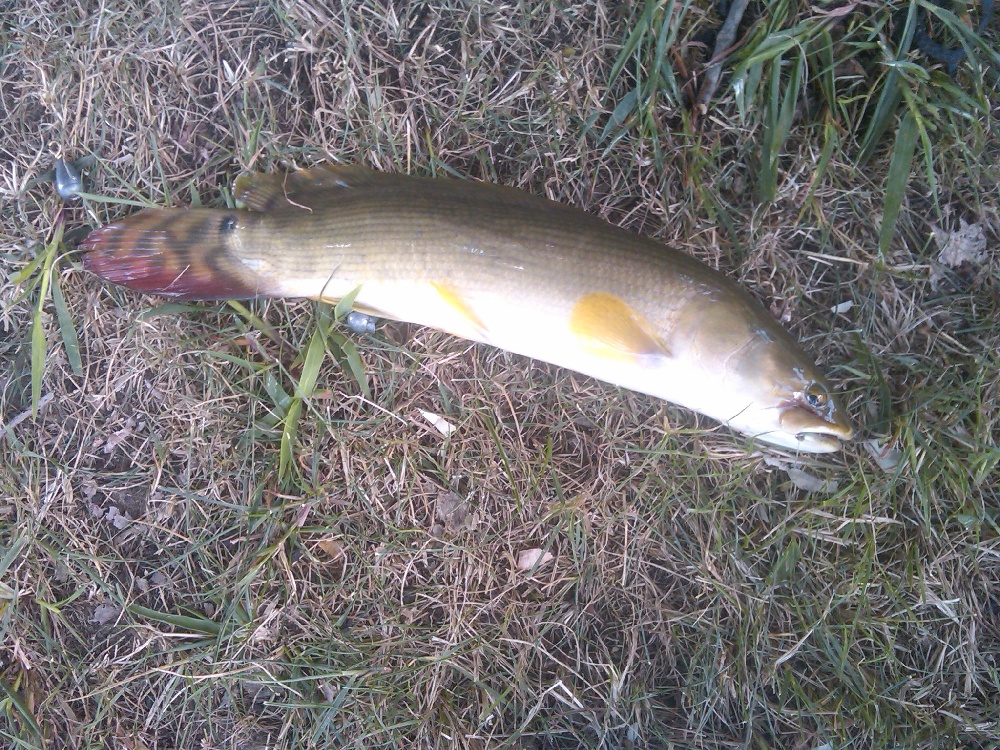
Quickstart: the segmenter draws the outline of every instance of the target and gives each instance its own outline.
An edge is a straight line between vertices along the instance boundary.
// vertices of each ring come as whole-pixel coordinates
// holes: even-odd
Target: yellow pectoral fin
[[[569,323],[570,330],[579,338],[587,350],[602,357],[632,361],[647,357],[664,358],[670,356],[670,352],[654,333],[646,321],[620,298],[608,293],[598,292],[585,295],[576,304],[571,313]]]
[[[488,341],[487,328],[476,314],[454,289],[443,283],[431,281],[430,284],[451,311],[458,314],[458,319],[454,324],[450,321],[442,322],[438,327],[456,335],[482,341]]]

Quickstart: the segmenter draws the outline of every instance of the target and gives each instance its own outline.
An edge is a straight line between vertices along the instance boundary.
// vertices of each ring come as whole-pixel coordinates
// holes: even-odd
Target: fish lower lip
[[[796,439],[801,443],[808,444],[816,448],[821,446],[830,452],[836,451],[840,449],[844,439],[837,435],[827,433],[811,432],[805,432],[796,434]]]

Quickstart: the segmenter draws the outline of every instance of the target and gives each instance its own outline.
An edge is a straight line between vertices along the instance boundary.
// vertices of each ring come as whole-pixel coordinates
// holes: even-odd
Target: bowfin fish
[[[85,267],[104,279],[140,291],[180,299],[299,297],[335,301],[360,287],[354,307],[367,313],[428,326],[567,368],[690,408],[764,443],[806,452],[833,452],[854,435],[850,420],[820,371],[792,337],[733,280],[681,252],[616,227],[581,210],[508,187],[459,180],[420,178],[382,173],[355,166],[326,165],[284,174],[255,174],[238,177],[234,193],[247,209],[150,209],[93,231],[83,242]]]

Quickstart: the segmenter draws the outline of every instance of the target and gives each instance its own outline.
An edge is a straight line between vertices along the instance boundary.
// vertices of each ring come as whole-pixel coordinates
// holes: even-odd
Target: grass
[[[993,748],[1000,742],[1000,475],[1000,311],[996,25],[976,34],[976,4],[751,4],[715,98],[703,113],[688,110],[720,20],[708,3],[401,4],[367,0],[331,11],[319,3],[88,4],[21,0],[0,13],[0,737],[13,748],[506,747]],[[792,466],[828,483],[822,493],[801,490],[783,465],[703,417],[554,368],[404,324],[384,324],[374,336],[350,334],[336,322],[342,312],[300,301],[174,305],[108,287],[83,273],[73,247],[89,228],[147,205],[226,204],[237,173],[331,158],[398,171],[487,179],[549,195],[662,239],[737,277],[803,340],[838,384],[863,432],[843,453]],[[932,226],[954,231],[961,220],[982,225],[991,251],[984,262],[946,269],[940,284]],[[44,179],[57,151],[85,165],[87,198],[67,206]],[[918,22],[968,54],[953,76],[913,47]],[[881,468],[863,440],[895,456],[895,468]],[[444,436],[423,411],[457,427]]]

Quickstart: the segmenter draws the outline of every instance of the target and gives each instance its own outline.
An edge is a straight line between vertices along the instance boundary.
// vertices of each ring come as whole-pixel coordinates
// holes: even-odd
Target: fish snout
[[[779,420],[782,430],[794,436],[800,450],[814,452],[832,452],[840,449],[843,443],[854,438],[854,429],[843,408],[831,400],[829,407],[822,412],[799,405],[789,405],[782,410]]]

